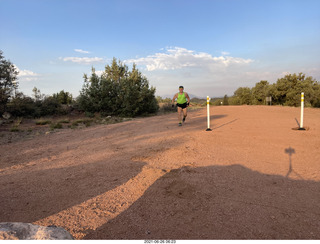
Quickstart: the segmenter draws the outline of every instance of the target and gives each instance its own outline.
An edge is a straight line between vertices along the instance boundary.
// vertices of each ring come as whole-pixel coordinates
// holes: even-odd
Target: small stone
[[[2,115],[3,118],[7,120],[11,118],[11,114],[7,112],[4,112]]]
[[[60,227],[52,226],[48,226],[48,227],[36,225],[28,223],[12,222],[2,222],[0,225],[0,240],[72,240],[74,239],[71,234],[64,229]]]

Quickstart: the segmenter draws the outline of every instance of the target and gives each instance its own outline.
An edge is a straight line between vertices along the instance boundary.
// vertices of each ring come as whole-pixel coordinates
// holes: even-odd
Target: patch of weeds
[[[74,129],[77,128],[77,125],[71,124],[73,125],[68,125],[68,128]]]
[[[108,116],[104,118],[99,120],[98,122],[101,124],[107,124],[105,125],[112,124],[128,121],[132,120],[133,118],[118,117],[116,116]]]
[[[17,119],[15,123],[15,126],[19,126],[21,123],[23,118],[21,117],[17,118]]]
[[[38,120],[37,122],[36,120],[36,125],[45,125],[53,123],[49,120]]]
[[[69,119],[63,119],[57,122],[59,123],[63,123],[67,124],[71,122],[70,121]]]
[[[19,132],[20,130],[17,126],[13,126],[10,130],[10,132]]]
[[[20,118],[17,118],[16,122],[15,120],[13,127],[9,130],[12,132],[17,132],[22,131],[18,128],[21,123],[23,118],[22,117],[18,117]]]
[[[88,127],[90,126],[93,121],[94,123],[93,119],[79,119],[75,121],[74,121],[71,126],[70,128],[74,128],[78,126],[79,124],[83,124],[87,127]]]
[[[52,130],[57,129],[62,129],[63,127],[61,123],[52,123],[50,126],[51,131]]]
[[[71,127],[72,128],[76,128],[79,124],[80,123],[78,119],[77,121],[72,122]]]

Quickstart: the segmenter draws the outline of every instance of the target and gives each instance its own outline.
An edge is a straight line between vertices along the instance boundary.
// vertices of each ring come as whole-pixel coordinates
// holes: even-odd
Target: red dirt
[[[268,106],[224,106],[211,108],[211,132],[206,131],[206,109],[189,112],[186,122],[182,127],[178,127],[177,113],[139,119],[111,125],[99,125],[79,130],[66,129],[52,134],[40,135],[32,139],[1,145],[0,154],[0,222],[29,222],[41,225],[55,225],[65,228],[77,239],[320,239],[320,110],[307,108],[305,112],[304,124],[310,129],[306,131],[291,130],[298,126],[295,118],[300,119],[300,108]],[[295,152],[289,156],[287,148],[293,148]]]

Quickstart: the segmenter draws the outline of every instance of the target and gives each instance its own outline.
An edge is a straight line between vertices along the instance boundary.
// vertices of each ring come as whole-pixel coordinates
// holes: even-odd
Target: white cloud
[[[32,71],[28,70],[21,70],[16,66],[15,66],[17,71],[19,72],[18,77],[21,81],[32,81],[37,80],[40,75]]]
[[[106,71],[102,70],[96,70],[95,73],[97,76],[100,76]]]
[[[75,52],[77,52],[85,54],[89,54],[91,52],[80,49],[74,49]]]
[[[86,65],[90,64],[103,62],[103,58],[95,57],[89,58],[91,57],[67,57],[63,58],[59,58],[66,62],[69,61],[80,64],[88,64]]]
[[[205,97],[209,94],[217,95],[232,94],[236,88],[244,85],[249,86],[257,77],[248,80],[246,76],[246,72],[255,70],[256,62],[252,59],[248,59],[240,57],[233,57],[227,52],[221,52],[221,55],[214,56],[209,53],[190,50],[180,47],[168,47],[156,53],[145,57],[132,59],[123,61],[126,63],[135,63],[143,69],[151,84],[157,88],[157,94],[165,94],[172,93],[181,84],[185,85],[190,93]]]
[[[202,52],[196,52],[185,48],[177,47],[171,47],[164,50],[166,52],[158,53],[146,57],[135,59],[130,59],[123,62],[130,63],[135,63],[138,65],[144,65],[148,71],[161,70],[175,70],[184,68],[189,67],[195,67],[213,69],[224,67],[228,67],[232,65],[239,65],[248,64],[254,61],[251,59],[245,59],[237,57],[225,56],[214,57],[210,54]],[[228,54],[225,51],[224,54]]]

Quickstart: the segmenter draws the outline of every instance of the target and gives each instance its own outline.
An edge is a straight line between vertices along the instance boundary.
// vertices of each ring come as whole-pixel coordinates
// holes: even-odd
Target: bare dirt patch
[[[224,106],[211,108],[211,132],[206,131],[206,113],[205,109],[190,112],[186,122],[182,127],[178,127],[177,114],[171,114],[139,119],[111,125],[96,125],[78,130],[65,129],[54,133],[42,134],[28,140],[16,140],[9,143],[2,143],[0,150],[0,222],[28,222],[41,225],[55,225],[65,228],[77,239],[320,239],[320,212],[319,208],[320,190],[320,109],[306,109],[304,123],[310,129],[305,131],[291,130],[297,126],[296,118],[300,116],[300,108],[257,106]]]

